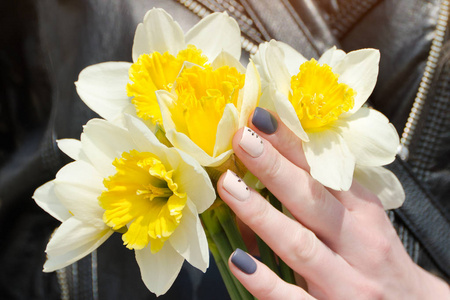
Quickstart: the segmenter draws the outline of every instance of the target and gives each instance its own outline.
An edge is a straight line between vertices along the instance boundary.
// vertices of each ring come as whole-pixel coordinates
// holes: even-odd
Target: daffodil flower
[[[276,112],[280,118],[303,142],[303,148],[312,177],[326,186],[336,190],[348,190],[352,183],[355,166],[365,170],[369,167],[377,167],[391,163],[394,159],[399,140],[396,130],[384,115],[373,109],[362,107],[375,87],[380,56],[379,51],[374,49],[363,49],[347,53],[334,47],[325,52],[318,61],[314,59],[308,60],[288,45],[274,41],[261,45],[259,51],[253,58],[261,74],[264,94],[261,98],[261,105]],[[402,189],[400,185],[394,185],[398,189]]]
[[[246,70],[237,59],[223,51],[212,63],[212,65],[207,67],[193,66],[183,68],[176,80],[174,87],[170,92],[161,90],[156,93],[161,111],[166,136],[173,146],[180,149],[195,158],[202,166],[215,167],[225,162],[233,152],[232,147],[232,137],[238,129],[246,124],[249,116],[258,103],[260,92],[260,82],[257,70],[253,62],[249,63]]]
[[[121,233],[124,244],[128,249],[134,249],[143,280],[149,290],[158,295],[164,294],[171,286],[178,274],[185,260],[204,272],[209,265],[209,254],[206,236],[200,221],[198,214],[206,210],[215,200],[215,193],[210,180],[204,169],[194,159],[174,148],[168,148],[159,142],[151,131],[139,120],[134,117],[125,116],[125,128],[116,126],[106,120],[94,119],[87,123],[81,136],[81,140],[63,139],[58,142],[58,147],[75,161],[64,166],[57,174],[55,179],[45,184],[36,190],[33,197],[38,205],[62,223],[60,227],[56,230],[46,248],[47,258],[43,271],[49,272],[62,268],[86,256],[98,247],[115,232]]]
[[[135,33],[132,52],[133,63],[125,62],[105,62],[87,67],[80,73],[76,86],[79,96],[88,106],[102,117],[108,120],[121,122],[124,113],[138,116],[152,129],[159,128],[162,120],[161,115],[155,95],[155,90],[170,90],[177,76],[185,62],[203,66],[209,65],[218,56],[222,49],[238,60],[241,52],[240,41],[240,30],[236,21],[225,13],[214,13],[204,18],[185,34],[177,22],[164,10],[155,8],[146,13],[143,23],[138,25]]]

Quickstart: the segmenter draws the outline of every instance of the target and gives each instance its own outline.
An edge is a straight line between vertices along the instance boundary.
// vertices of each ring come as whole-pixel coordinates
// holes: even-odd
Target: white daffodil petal
[[[112,164],[115,158],[121,157],[123,152],[133,150],[135,146],[129,133],[124,129],[114,125],[104,120],[98,119],[92,119],[85,125],[84,130],[81,136],[81,141],[84,152],[92,164],[103,177],[107,177],[115,173],[115,168]]]
[[[366,101],[374,89],[377,79],[379,67],[380,54],[378,50],[372,49],[363,49],[361,50],[353,51],[347,54],[332,70],[339,75],[339,81],[346,84],[356,91],[355,102],[353,108],[349,111],[343,114],[342,117],[352,114],[358,110]]]
[[[44,265],[44,272],[50,272],[67,266],[89,254],[97,248],[112,235],[113,231],[106,226],[102,229],[99,229],[83,222],[74,217],[72,217],[65,221],[55,232],[47,246],[46,251],[48,259]]]
[[[173,154],[171,157],[170,162],[176,171],[173,174],[174,181],[178,183],[179,187],[183,189],[183,192],[186,192],[191,201],[195,204],[198,213],[202,213],[212,205],[216,198],[216,193],[209,177],[204,168],[191,156],[177,149],[172,148],[177,152],[178,156],[176,158]]]
[[[50,181],[37,188],[32,197],[39,206],[53,217],[59,221],[63,222],[68,219],[72,216],[69,211],[57,197],[54,191],[54,181]]]
[[[170,110],[174,105],[175,99],[176,101],[176,96],[172,94],[169,92],[162,90],[156,92],[156,95],[162,116],[164,129],[166,132],[171,130],[176,129],[175,123],[172,119],[171,115],[172,115]]]
[[[340,135],[332,130],[324,130],[324,131],[308,133],[311,141],[302,143],[306,158],[307,161],[310,167],[310,173],[312,177],[327,187],[337,190],[348,190],[352,184],[352,180],[355,164],[355,160],[349,149]]]
[[[213,156],[215,157],[224,152],[228,150],[232,149],[232,140],[235,133],[240,128],[239,123],[239,114],[236,108],[233,104],[229,103],[225,107],[222,117],[219,122],[218,127],[217,125],[216,139],[213,152]]]
[[[81,143],[79,140],[73,139],[61,139],[56,141],[59,149],[67,155],[74,160],[79,160],[82,149]]]
[[[290,86],[291,76],[288,70],[286,65],[283,63],[285,58],[283,50],[281,49],[275,41],[271,41],[266,49],[266,56],[265,58],[271,82],[275,85],[276,89],[287,97],[290,91]]]
[[[371,166],[379,166],[389,164],[394,160],[399,142],[399,138],[396,130],[386,117],[376,110],[363,107],[354,114],[347,118],[338,120],[336,124],[341,130],[341,135],[344,139],[350,150],[354,155],[356,159],[356,163],[360,165]]]
[[[216,157],[211,157],[202,149],[197,145],[188,137],[184,134],[178,132],[174,130],[169,130],[171,131],[166,131],[166,135],[167,139],[171,142],[174,147],[179,149],[185,152],[190,155],[195,159],[203,166],[212,167],[217,166],[221,164],[232,154],[232,150],[227,151],[223,153]]]
[[[87,106],[102,117],[108,120],[113,120],[129,105],[130,99],[127,95],[126,87],[129,80],[128,71],[132,63],[122,62],[106,62],[87,67],[81,71],[77,82],[75,82],[77,93]]]
[[[284,61],[285,65],[287,68],[290,75],[294,75],[298,73],[299,71],[300,65],[309,60],[307,60],[307,59],[296,50],[289,45],[285,43],[277,41],[276,42],[277,46],[283,50],[284,56]]]
[[[244,74],[246,71],[245,67],[241,64],[239,60],[238,60],[226,51],[221,51],[211,64],[211,67],[215,70],[223,66],[227,66],[236,68],[239,73]]]
[[[295,110],[285,95],[276,90],[271,91],[274,106],[278,115],[285,125],[293,132],[302,140],[306,142],[309,141],[308,135],[303,128],[295,112]]]
[[[209,255],[208,244],[204,230],[202,226],[196,210],[194,204],[188,200],[187,205],[183,211],[183,216],[179,226],[172,235],[169,240],[174,249],[190,263],[190,264],[205,273],[209,265]]]
[[[204,18],[186,33],[186,44],[191,44],[202,50],[211,61],[224,49],[239,61],[241,53],[240,30],[238,23],[225,13],[213,13]]]
[[[382,167],[363,167],[357,165],[355,169],[354,176],[355,180],[379,197],[385,211],[386,210],[399,208],[403,203],[405,199],[405,193],[401,184],[397,177],[390,171]]]
[[[167,147],[160,142],[154,134],[142,120],[137,118],[130,115],[125,115],[125,125],[128,130],[128,132],[134,143],[136,147],[135,150],[142,152],[150,152],[154,154],[161,159],[164,165]]]
[[[239,128],[243,127],[247,124],[249,116],[252,112],[258,105],[259,100],[261,91],[261,85],[259,75],[255,65],[251,60],[247,67],[245,82],[244,86],[243,91],[242,103],[238,103],[239,119]]]
[[[142,280],[150,291],[159,296],[167,292],[177,277],[181,269],[184,260],[182,256],[176,252],[170,244],[166,242],[163,247],[159,252],[152,254],[149,246],[141,250],[135,250],[136,258],[138,264],[140,268]]]
[[[58,172],[54,181],[54,190],[55,194],[69,211],[79,219],[85,222],[101,228],[105,225],[102,220],[104,210],[98,205],[98,198],[101,194],[104,188],[103,183],[103,179],[91,165],[82,161],[76,161],[66,165]]]
[[[143,23],[140,23],[137,27],[134,38],[132,52],[132,58],[135,63],[141,54],[149,54],[156,51],[162,54],[168,51],[170,54],[175,55],[181,50],[185,48],[185,39],[183,31],[177,22],[175,22],[171,16],[162,9],[154,8],[146,13]]]
[[[346,54],[345,52],[339,49],[338,49],[334,46],[326,51],[320,58],[318,62],[321,65],[326,64],[332,68],[334,67],[341,61],[345,58]]]
[[[264,42],[259,45],[257,52],[253,55],[251,55],[251,58],[257,68],[259,74],[261,79],[261,83],[263,86],[269,83],[270,82],[270,78],[268,69],[265,57],[266,57],[266,50],[269,44],[268,42]]]

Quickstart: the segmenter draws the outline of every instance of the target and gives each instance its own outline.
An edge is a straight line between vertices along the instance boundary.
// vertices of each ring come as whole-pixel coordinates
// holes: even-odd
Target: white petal
[[[232,55],[225,51],[222,51],[214,60],[211,65],[213,69],[214,70],[220,67],[224,66],[228,66],[236,68],[240,73],[244,74],[246,71],[245,67],[240,63],[241,62],[232,56]]]
[[[209,255],[208,244],[204,230],[202,226],[196,210],[193,204],[188,199],[188,205],[183,211],[183,216],[180,224],[170,238],[170,242],[174,249],[182,256],[193,266],[202,271],[205,272],[209,265]]]
[[[280,92],[275,90],[271,90],[273,102],[275,108],[278,115],[285,125],[294,133],[301,139],[306,142],[309,140],[308,134],[304,130],[302,126],[300,121],[297,116],[294,108],[286,96]]]
[[[53,217],[62,222],[68,219],[72,216],[69,211],[62,203],[55,194],[54,189],[54,181],[50,181],[36,189],[32,197],[35,201],[42,209],[48,213]]]
[[[341,130],[341,135],[346,142],[350,150],[355,156],[357,164],[368,166],[379,166],[389,164],[394,160],[399,142],[399,138],[396,130],[386,117],[376,110],[363,107],[354,114],[347,118],[339,120],[335,123]]]
[[[56,141],[59,149],[67,155],[74,160],[79,160],[82,149],[81,143],[79,140],[73,139],[61,139]]]
[[[291,76],[287,67],[284,62],[285,60],[284,52],[278,45],[275,41],[271,41],[266,49],[266,57],[265,57],[268,70],[270,78],[270,80],[275,86],[277,90],[286,96],[288,96],[291,88],[290,84]]]
[[[265,57],[266,57],[266,50],[269,44],[268,42],[264,42],[259,45],[258,50],[254,55],[250,55],[252,60],[255,64],[258,70],[263,85],[267,84],[270,81],[269,74]]]
[[[380,54],[378,50],[372,49],[363,49],[361,50],[353,51],[347,54],[345,58],[343,59],[332,69],[335,73],[340,74],[339,81],[346,84],[356,91],[355,103],[353,108],[348,112],[343,114],[342,116],[351,114],[357,111],[366,101],[374,89],[377,79],[379,67]]]
[[[113,231],[107,227],[100,229],[89,225],[81,221],[74,217],[72,217],[64,222],[56,231],[47,246],[46,251],[48,259],[44,265],[44,272],[50,272],[67,266],[79,260],[89,254],[97,248],[112,235]]]
[[[261,87],[259,75],[255,65],[251,60],[247,67],[245,82],[243,89],[244,90],[239,93],[243,93],[242,103],[238,103],[239,119],[239,128],[246,126],[250,115],[258,104],[260,96],[261,91]]]
[[[104,188],[103,183],[103,179],[97,171],[89,164],[82,161],[76,161],[66,165],[58,172],[54,181],[54,190],[55,194],[70,212],[79,219],[94,226],[101,228],[103,228],[104,224],[102,220],[104,211],[99,205],[98,198],[101,194]]]
[[[126,87],[129,80],[128,70],[132,64],[125,62],[106,62],[90,66],[81,71],[77,82],[75,83],[78,94],[88,107],[105,119],[112,120],[116,118],[130,103],[130,99],[127,95]]]
[[[85,125],[84,130],[81,136],[81,141],[84,152],[92,164],[103,177],[107,177],[115,173],[115,168],[112,164],[115,158],[121,157],[122,153],[128,151],[135,149],[135,145],[129,133],[124,129],[106,121],[99,119],[92,119]]]
[[[399,208],[403,203],[405,199],[405,194],[402,185],[396,176],[390,171],[382,167],[363,167],[357,165],[354,174],[355,180],[378,196],[385,210],[394,209]]]
[[[148,247],[141,250],[135,250],[136,259],[141,271],[142,280],[149,290],[159,296],[167,292],[172,285],[179,273],[181,269],[184,259],[181,255],[176,252],[170,244],[166,242],[163,247],[159,252],[152,254],[150,248]]]
[[[350,188],[355,165],[355,160],[353,156],[344,141],[339,135],[339,134],[331,130],[324,130],[319,132],[314,132],[308,133],[311,141],[302,143],[306,158],[307,161],[311,169],[310,170],[311,176],[327,187],[337,190],[347,190]]]
[[[239,61],[241,53],[240,31],[238,23],[232,18],[225,13],[213,13],[204,18],[187,32],[186,37],[186,44],[192,44],[203,51],[210,60],[212,60],[223,50],[229,53]]]
[[[226,151],[232,149],[232,140],[234,135],[239,128],[239,117],[238,112],[234,104],[230,103],[225,106],[225,108],[222,117],[219,122],[217,129],[216,135],[216,139],[213,152],[213,156],[215,157]]]
[[[156,95],[160,109],[163,121],[164,130],[167,132],[171,130],[176,128],[174,121],[172,119],[172,115],[170,110],[173,106],[175,101],[176,101],[176,96],[167,91],[161,90],[157,91],[156,90]]]
[[[194,203],[198,212],[202,213],[212,205],[216,198],[216,194],[209,177],[204,168],[191,156],[177,149],[171,148],[177,152],[177,156],[173,155],[170,155],[170,162],[174,169],[173,178],[174,180],[184,192],[186,192],[191,201]]]
[[[212,167],[217,166],[225,162],[228,158],[233,152],[233,150],[226,151],[222,153],[216,157],[212,157],[197,145],[188,137],[185,134],[177,132],[176,130],[170,130],[166,132],[166,136],[173,146],[185,152],[190,155],[196,160],[203,166],[208,167]]]
[[[334,67],[341,61],[345,58],[346,54],[344,51],[338,49],[334,46],[326,51],[320,58],[318,62],[320,65],[325,64],[326,64],[332,68]]]
[[[184,34],[178,23],[174,21],[170,15],[162,9],[155,8],[147,12],[144,18],[144,21],[137,26],[133,44],[132,55],[133,60],[135,63],[141,54],[149,54],[156,51],[162,54],[168,51],[171,54],[176,56],[179,51],[185,48],[185,43]]]
[[[125,125],[128,130],[128,132],[133,141],[135,145],[135,149],[141,152],[150,152],[154,154],[163,160],[163,165],[165,162],[165,151],[167,151],[167,147],[161,143],[150,129],[146,125],[142,120],[136,117],[129,115],[125,115]]]
[[[307,59],[296,50],[289,45],[285,43],[277,41],[276,43],[278,47],[279,47],[283,50],[284,56],[284,63],[286,66],[290,75],[294,75],[298,73],[299,71],[300,65],[307,61]]]

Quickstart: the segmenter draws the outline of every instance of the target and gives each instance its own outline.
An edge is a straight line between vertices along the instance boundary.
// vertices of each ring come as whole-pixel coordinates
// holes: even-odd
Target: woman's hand
[[[287,127],[265,110],[257,108],[249,128],[238,130],[233,141],[233,149],[239,158],[281,202],[293,215],[295,221],[274,208],[256,192],[249,188],[230,170],[219,179],[218,190],[221,197],[244,223],[263,239],[293,270],[303,276],[308,286],[307,291],[283,281],[268,268],[244,252],[238,250],[233,254],[229,264],[232,272],[257,299],[450,299],[450,292],[446,283],[423,270],[412,261],[406,252],[377,197],[354,181],[349,191],[341,192],[328,189],[313,179],[308,172],[308,166],[302,151],[302,142]]]

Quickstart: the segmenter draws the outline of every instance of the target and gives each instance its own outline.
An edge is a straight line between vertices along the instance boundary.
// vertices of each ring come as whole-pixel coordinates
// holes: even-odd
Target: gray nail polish
[[[231,257],[231,262],[239,269],[243,272],[247,274],[253,274],[256,270],[257,266],[255,261],[245,252],[241,249],[237,248]]]
[[[253,115],[252,120],[253,125],[261,131],[267,134],[272,134],[277,130],[278,124],[276,118],[270,113],[266,110],[260,107],[257,107],[254,111]]]

